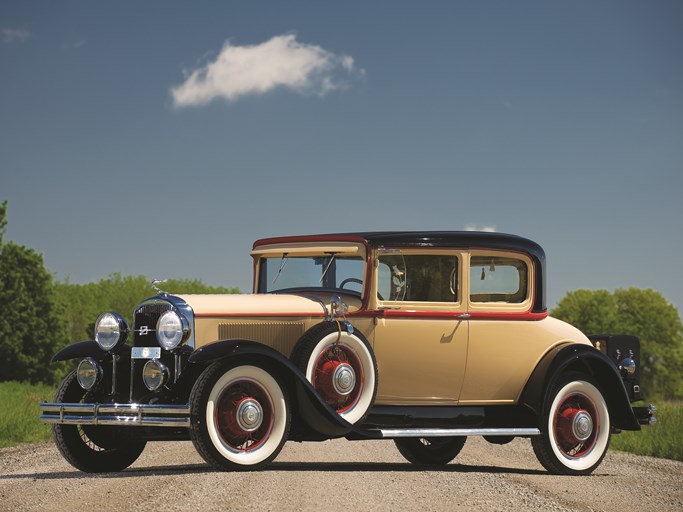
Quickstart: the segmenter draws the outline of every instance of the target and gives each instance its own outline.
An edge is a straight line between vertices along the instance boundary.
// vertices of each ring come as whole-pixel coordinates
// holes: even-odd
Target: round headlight
[[[166,350],[171,350],[177,347],[186,340],[190,332],[188,321],[181,315],[172,310],[169,310],[162,314],[157,322],[156,335],[160,346]]]
[[[108,312],[101,314],[95,325],[95,340],[102,349],[106,351],[112,350],[119,344],[125,343],[129,328],[125,320],[119,314]]]
[[[169,377],[169,370],[165,365],[156,359],[151,359],[144,366],[142,375],[145,386],[151,391],[155,391],[162,387]]]
[[[100,365],[92,358],[86,358],[79,363],[77,370],[77,379],[79,384],[83,389],[88,390],[92,389],[101,379],[103,374],[103,371]]]

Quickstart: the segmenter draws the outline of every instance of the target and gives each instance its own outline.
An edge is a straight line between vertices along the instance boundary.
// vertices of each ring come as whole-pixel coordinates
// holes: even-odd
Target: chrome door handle
[[[471,318],[471,314],[467,313],[464,313],[457,315],[456,318],[461,319],[467,319]]]

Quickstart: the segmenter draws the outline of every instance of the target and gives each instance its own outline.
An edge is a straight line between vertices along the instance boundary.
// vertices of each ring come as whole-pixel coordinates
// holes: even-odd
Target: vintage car
[[[95,323],[94,340],[69,345],[54,356],[54,361],[72,360],[78,364],[59,387],[54,402],[40,404],[42,422],[52,423],[54,442],[67,461],[84,472],[120,471],[136,461],[148,441],[190,440],[208,464],[224,470],[255,470],[273,461],[286,441],[392,439],[405,459],[416,464],[446,464],[455,458],[469,436],[482,436],[491,443],[504,444],[516,437],[528,437],[541,464],[553,474],[589,474],[603,461],[612,434],[654,422],[654,407],[631,407],[631,403],[641,399],[638,339],[626,335],[587,336],[568,324],[547,316],[545,254],[538,244],[514,235],[476,232],[372,232],[259,239],[253,246],[254,294],[233,295],[172,295],[162,291],[141,303],[133,312],[133,329],[118,313],[104,312]]]

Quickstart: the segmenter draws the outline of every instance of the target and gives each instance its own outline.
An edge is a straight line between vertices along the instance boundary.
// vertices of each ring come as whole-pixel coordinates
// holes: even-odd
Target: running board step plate
[[[381,429],[382,438],[421,437],[443,437],[466,436],[533,436],[540,435],[540,430],[537,428],[476,428],[454,429],[436,429],[423,428],[419,429]]]

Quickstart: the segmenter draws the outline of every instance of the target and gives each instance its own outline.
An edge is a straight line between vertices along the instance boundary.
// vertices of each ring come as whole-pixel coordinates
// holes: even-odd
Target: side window
[[[470,260],[470,301],[484,303],[499,302],[515,304],[524,302],[527,297],[528,287],[528,271],[527,264],[522,260],[508,257],[486,256],[472,256]]]
[[[417,255],[388,254],[380,256],[378,268],[378,299],[386,301],[435,302],[448,302],[452,303],[458,301],[458,260],[456,256],[450,255]]]

